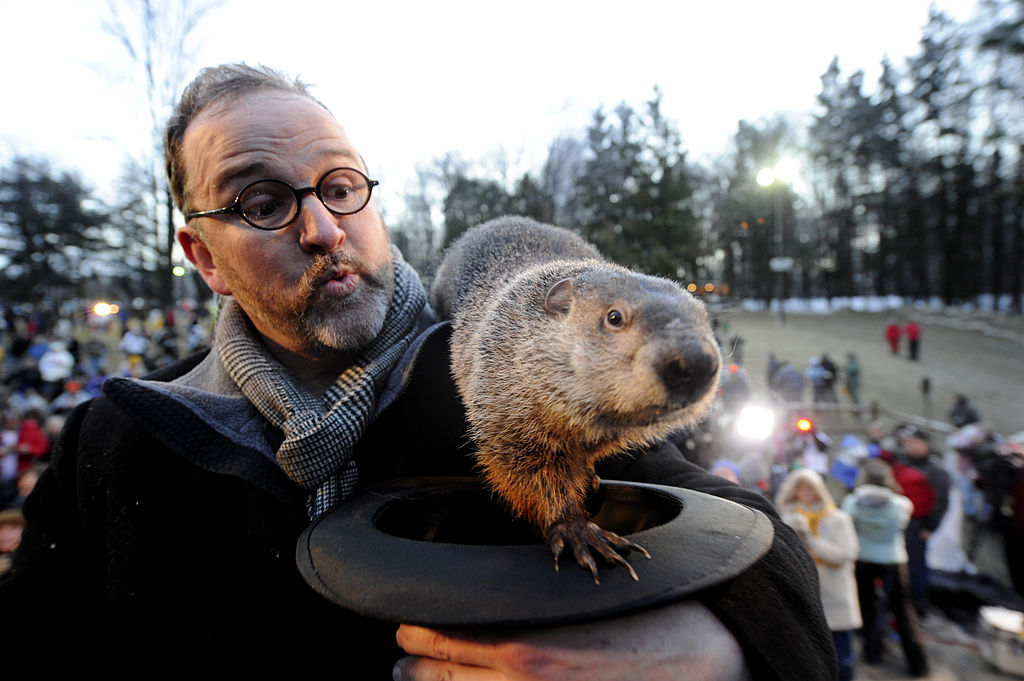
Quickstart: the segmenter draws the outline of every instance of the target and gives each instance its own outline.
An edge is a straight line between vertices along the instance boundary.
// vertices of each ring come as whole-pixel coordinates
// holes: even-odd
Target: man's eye
[[[346,200],[352,192],[352,186],[339,184],[326,187],[323,192],[323,198],[326,200],[332,200],[337,201]]]
[[[241,206],[242,213],[247,217],[254,220],[268,218],[288,209],[289,202],[274,194],[270,193],[259,193],[251,196],[244,197]]]
[[[257,218],[265,218],[273,215],[282,209],[282,202],[272,198],[267,198],[247,210],[247,214]]]

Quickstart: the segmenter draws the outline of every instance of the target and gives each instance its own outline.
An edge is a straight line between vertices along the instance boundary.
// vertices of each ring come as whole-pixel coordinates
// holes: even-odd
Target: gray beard
[[[344,351],[358,350],[368,345],[381,331],[394,293],[394,264],[390,261],[370,273],[364,273],[361,288],[344,299],[313,300],[300,319],[301,330],[308,341],[325,348]]]

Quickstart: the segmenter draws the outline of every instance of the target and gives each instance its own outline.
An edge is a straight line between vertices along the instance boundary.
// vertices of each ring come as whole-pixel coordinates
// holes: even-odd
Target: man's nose
[[[345,232],[341,225],[342,217],[330,212],[314,192],[310,192],[301,198],[297,221],[300,228],[300,245],[306,252],[329,252],[335,249],[343,243],[346,237]]]

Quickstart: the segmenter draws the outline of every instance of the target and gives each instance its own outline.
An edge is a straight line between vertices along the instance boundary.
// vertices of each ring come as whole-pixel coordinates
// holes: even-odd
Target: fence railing
[[[883,417],[903,424],[912,425],[939,433],[948,434],[958,430],[955,426],[946,422],[925,416],[909,413],[882,405],[876,401],[866,404],[858,404],[834,402],[788,402],[784,404],[792,412],[841,415],[846,414],[857,416],[865,424]]]

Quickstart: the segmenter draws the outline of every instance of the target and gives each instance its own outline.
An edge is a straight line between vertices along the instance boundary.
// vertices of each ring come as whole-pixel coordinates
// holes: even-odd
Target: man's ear
[[[177,231],[177,238],[187,259],[195,266],[206,283],[214,292],[223,295],[231,295],[230,288],[220,275],[216,264],[209,249],[205,244],[197,231],[185,226]]]

